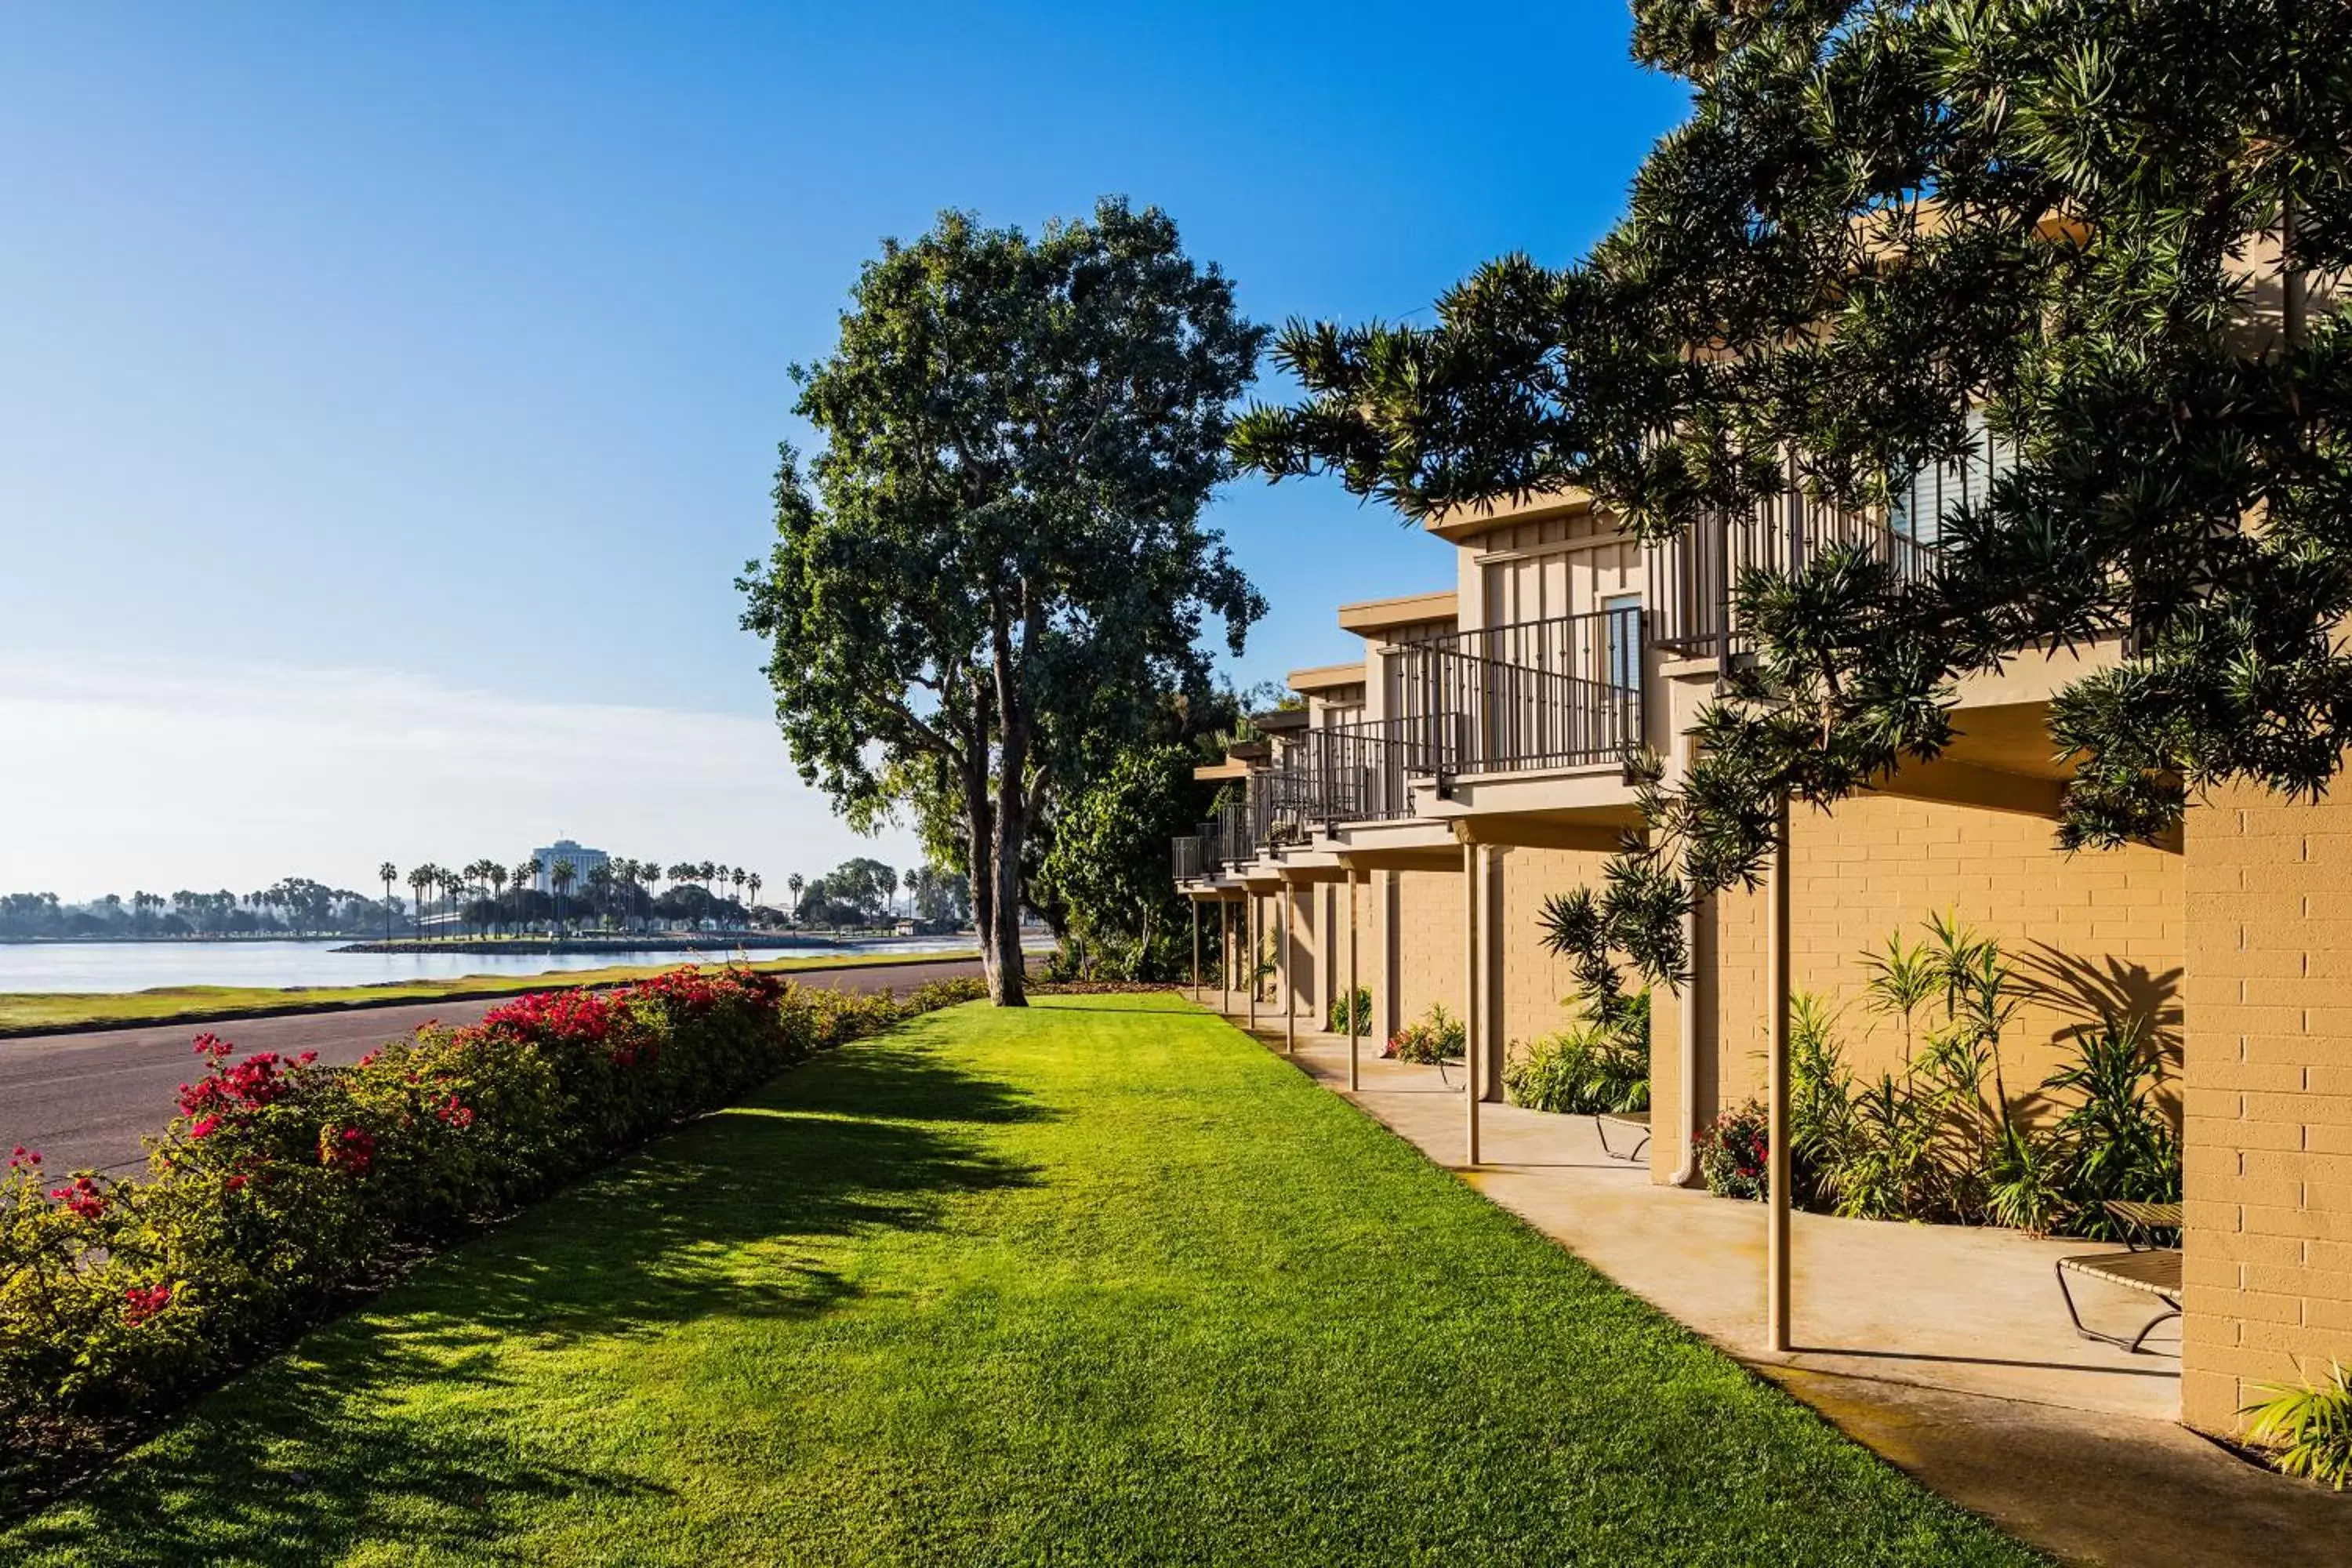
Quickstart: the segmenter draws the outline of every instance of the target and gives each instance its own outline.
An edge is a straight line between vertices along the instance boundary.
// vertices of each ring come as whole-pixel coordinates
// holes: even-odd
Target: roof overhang
[[[1458,620],[1458,594],[1453,589],[1361,602],[1339,606],[1338,620],[1342,629],[1370,638],[1377,638],[1381,633],[1400,627],[1436,621]]]

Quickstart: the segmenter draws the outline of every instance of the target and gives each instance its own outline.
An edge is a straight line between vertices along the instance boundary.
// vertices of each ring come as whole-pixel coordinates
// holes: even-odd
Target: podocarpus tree
[[[972,874],[974,913],[993,1000],[1023,1003],[1020,875],[1028,833],[1072,758],[1100,735],[1137,723],[1157,693],[1202,678],[1203,617],[1217,615],[1234,650],[1264,606],[1201,515],[1214,485],[1226,476],[1230,409],[1251,376],[1264,333],[1236,312],[1228,279],[1187,257],[1168,216],[1106,200],[1089,219],[1050,225],[1035,238],[950,213],[912,244],[889,243],[863,270],[832,356],[793,372],[802,390],[796,409],[825,439],[806,477],[785,447],[774,493],[778,538],[768,562],[747,568],[745,626],[769,639],[779,721],[799,769],[862,826],[942,790],[954,802]]]
[[[1798,573],[1751,572],[1738,586],[1737,617],[1757,657],[1698,724],[1698,762],[1670,787],[1652,777],[1647,845],[1613,863],[1607,889],[1555,910],[1555,935],[1598,966],[1622,953],[1659,978],[1683,967],[1677,917],[1692,897],[1755,878],[1772,844],[1780,794],[1825,805],[1949,743],[1955,682],[2029,651],[2119,639],[2122,663],[2073,683],[2052,706],[2053,750],[2076,763],[2057,837],[2071,848],[2167,837],[2199,791],[2235,779],[2307,797],[2329,784],[2352,733],[2352,668],[2337,633],[2352,605],[2352,342],[2330,299],[2352,258],[2352,6],[2318,0],[1638,0],[1634,54],[1692,84],[1695,111],[1641,167],[1625,219],[1582,263],[1555,271],[1518,257],[1495,262],[1448,293],[1429,328],[1292,326],[1276,349],[1309,393],[1299,407],[1252,411],[1237,432],[1237,452],[1273,477],[1328,469],[1414,517],[1450,505],[1582,486],[1642,537],[1658,542],[1798,486],[1822,506],[1881,509],[1907,477],[1978,442],[1977,419],[2015,457],[2011,470],[1943,522],[1933,570],[1916,582],[1857,550],[1830,550]]]

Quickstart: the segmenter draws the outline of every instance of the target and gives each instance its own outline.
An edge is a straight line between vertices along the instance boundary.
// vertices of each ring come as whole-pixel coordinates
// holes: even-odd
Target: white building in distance
[[[569,861],[576,873],[570,886],[574,890],[586,889],[593,868],[608,864],[611,858],[606,852],[584,847],[568,838],[561,838],[552,845],[532,850],[532,857],[539,862],[540,870],[533,885],[537,891],[551,895],[555,890],[552,874],[557,861]]]

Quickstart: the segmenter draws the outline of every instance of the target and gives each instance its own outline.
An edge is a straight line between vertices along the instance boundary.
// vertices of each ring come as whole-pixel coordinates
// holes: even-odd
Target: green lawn
[[[535,975],[497,974],[343,987],[241,987],[204,985],[154,988],[134,993],[0,993],[0,1032],[174,1022],[204,1022],[268,1012],[324,1011],[394,1003],[518,994],[529,991],[613,984],[676,968],[675,963],[549,972]],[[906,954],[832,953],[757,962],[751,967],[773,972],[931,963],[977,957],[976,952]],[[699,958],[705,963],[725,963],[728,953],[715,950]]]
[[[88,1493],[0,1535],[6,1563],[2017,1563],[2039,1559],[1937,1500],[1475,1194],[1238,1032],[1171,997],[1077,995],[1012,1014],[961,1007],[822,1060],[442,1262],[226,1390]]]

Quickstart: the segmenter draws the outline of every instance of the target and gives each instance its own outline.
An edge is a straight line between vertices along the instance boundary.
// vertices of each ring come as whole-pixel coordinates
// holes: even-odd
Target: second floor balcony
[[[1643,743],[1644,721],[1643,663],[1647,616],[1639,605],[1466,631],[1393,650],[1391,692],[1402,725],[1441,774],[1555,771],[1620,762]]]

